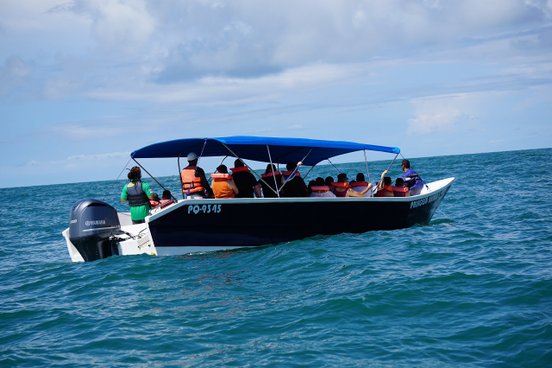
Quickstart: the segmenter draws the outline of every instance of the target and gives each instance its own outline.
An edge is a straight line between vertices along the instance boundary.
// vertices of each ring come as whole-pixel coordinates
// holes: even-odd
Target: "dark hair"
[[[332,176],[327,176],[329,177],[326,177],[324,181],[327,186],[330,186],[332,182],[333,184],[334,180]]]
[[[365,177],[363,173],[357,173],[356,177],[356,181],[364,182],[365,181]]]
[[[392,184],[392,180],[391,177],[387,176],[385,176],[383,180],[384,185],[390,185]]]
[[[162,194],[162,198],[165,199],[171,199],[171,192],[168,190],[164,190]]]
[[[218,166],[216,170],[218,173],[222,173],[227,174],[228,172],[228,170],[226,166],[222,164]]]
[[[243,167],[245,166],[244,162],[240,159],[238,159],[240,158],[236,159],[234,163],[234,167]]]
[[[315,180],[315,185],[318,186],[322,186],[326,185],[323,178],[321,177],[317,177]]]
[[[274,164],[268,164],[266,168],[265,173],[270,173],[274,172],[275,173],[277,172],[276,167]]]
[[[347,174],[345,173],[340,173],[339,175],[338,173],[337,180],[339,182],[343,182],[347,181]]]
[[[127,176],[130,181],[137,181],[141,179],[141,171],[139,167],[137,166],[135,166],[131,168]]]
[[[396,179],[395,184],[396,187],[402,187],[404,186],[404,182],[403,178],[400,178],[400,177]]]
[[[405,159],[403,159],[402,162],[401,166],[402,166],[408,169],[410,168],[410,164],[409,160]]]
[[[291,171],[295,169],[297,166],[297,164],[293,162],[290,162],[286,164],[286,167],[287,171]]]

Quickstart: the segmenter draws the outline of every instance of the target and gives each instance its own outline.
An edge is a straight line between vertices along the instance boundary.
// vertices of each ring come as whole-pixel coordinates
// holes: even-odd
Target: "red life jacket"
[[[337,197],[346,197],[348,189],[350,188],[350,185],[348,183],[340,182],[332,182],[331,185],[334,189],[334,193],[336,196]],[[343,190],[338,190],[340,189],[345,189]]]
[[[385,193],[389,193],[393,194],[393,187],[390,185],[384,185],[384,187],[376,192],[375,197],[390,197],[395,195],[385,195]]]
[[[362,181],[356,181],[350,184],[351,188],[360,187],[366,187],[370,184],[368,182]]]
[[[327,192],[331,190],[330,189],[328,186],[311,186],[310,188],[312,192],[321,193]]]
[[[231,168],[232,173],[247,172],[249,172],[249,169],[248,168],[244,166],[245,167],[241,167]]]
[[[399,187],[394,186],[392,187],[395,198],[396,197],[406,197],[407,193],[409,192],[409,188],[407,187]]]

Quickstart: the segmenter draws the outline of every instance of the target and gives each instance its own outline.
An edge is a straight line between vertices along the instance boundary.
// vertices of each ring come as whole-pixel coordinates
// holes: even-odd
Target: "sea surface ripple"
[[[552,363],[552,184],[548,177],[552,149],[533,150],[413,159],[413,165],[427,181],[453,176],[457,179],[430,224],[403,230],[321,236],[254,249],[175,257],[114,257],[90,263],[71,263],[60,232],[68,225],[69,210],[75,201],[91,196],[125,210],[117,201],[123,181],[114,181],[3,189],[6,198],[12,198],[0,208],[0,235],[0,367],[66,366],[71,367],[107,366],[114,367],[327,366],[376,367],[551,367]],[[339,165],[351,175],[364,169],[364,163]],[[333,167],[319,167],[314,175],[336,175]],[[373,173],[380,172],[388,163],[373,163]],[[327,214],[344,222],[347,214]]]

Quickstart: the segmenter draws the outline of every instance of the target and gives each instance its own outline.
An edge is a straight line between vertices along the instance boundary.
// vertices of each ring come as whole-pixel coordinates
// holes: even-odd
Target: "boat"
[[[276,198],[233,198],[229,199],[197,198],[182,193],[182,197],[173,204],[161,209],[152,211],[143,224],[132,224],[129,212],[119,212],[107,203],[93,199],[85,199],[76,203],[70,211],[70,225],[63,233],[71,260],[75,262],[92,261],[115,255],[129,255],[144,254],[168,256],[256,247],[287,242],[319,235],[333,235],[343,233],[360,233],[376,230],[393,230],[428,224],[454,181],[453,177],[426,183],[420,194],[404,197],[362,197],[328,198],[314,197],[282,198],[278,187]],[[388,153],[394,156],[392,164],[400,153],[400,148],[352,142],[319,140],[302,138],[286,138],[242,136],[212,138],[185,138],[152,144],[132,152],[130,156],[145,172],[150,174],[137,160],[149,158],[176,158],[180,173],[180,160],[191,152],[198,152],[200,157],[227,157],[240,158],[246,162],[251,161],[275,164],[299,163],[299,167],[312,167],[333,157],[359,151],[375,151]]]

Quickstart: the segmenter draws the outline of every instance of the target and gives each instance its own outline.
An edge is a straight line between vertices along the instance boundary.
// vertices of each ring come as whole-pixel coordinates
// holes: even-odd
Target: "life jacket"
[[[152,208],[154,208],[160,205],[160,202],[158,201],[153,200],[149,200],[150,206]]]
[[[279,176],[283,175],[278,171],[273,171],[275,172],[270,171],[270,172],[262,174],[261,176],[263,179],[268,178],[270,178]]]
[[[232,180],[232,176],[230,174],[220,173],[215,173],[210,175],[213,179],[212,188],[215,198],[234,198],[235,194],[233,190],[227,183],[228,181]]]
[[[292,169],[291,171],[283,171],[281,174],[286,180],[291,177],[300,177],[301,176],[299,171],[295,171],[295,173],[294,174]],[[293,176],[292,175],[293,173]]]
[[[333,191],[337,198],[338,197],[345,197],[347,196],[347,192],[350,187],[351,186],[347,183],[341,182],[332,182],[331,185],[334,189],[334,191]],[[345,189],[343,190],[338,190],[340,189]]]
[[[311,186],[310,188],[312,192],[321,193],[327,192],[331,190],[330,189],[328,186]]]
[[[389,197],[394,196],[393,193],[393,187],[390,185],[384,185],[384,187],[376,192],[375,197]],[[393,195],[385,195],[385,193],[390,193]]]
[[[406,197],[407,193],[409,192],[409,188],[407,187],[399,187],[393,186],[392,189],[393,189],[393,193],[395,197]]]
[[[370,184],[368,182],[362,181],[357,181],[350,183],[350,185],[351,188],[360,187],[366,187]]]
[[[127,184],[127,198],[129,205],[133,207],[136,206],[149,205],[149,199],[146,194],[143,190],[141,181],[132,182]]]
[[[170,205],[171,204],[172,204],[175,202],[171,199],[161,199],[160,202],[160,208],[164,208]]]
[[[243,166],[244,167],[238,167],[229,169],[232,171],[232,173],[249,172],[249,169],[247,167]]]
[[[181,173],[182,189],[185,194],[204,193],[205,188],[201,185],[201,179],[195,175],[196,167],[192,166],[187,166],[189,167],[184,168]]]

